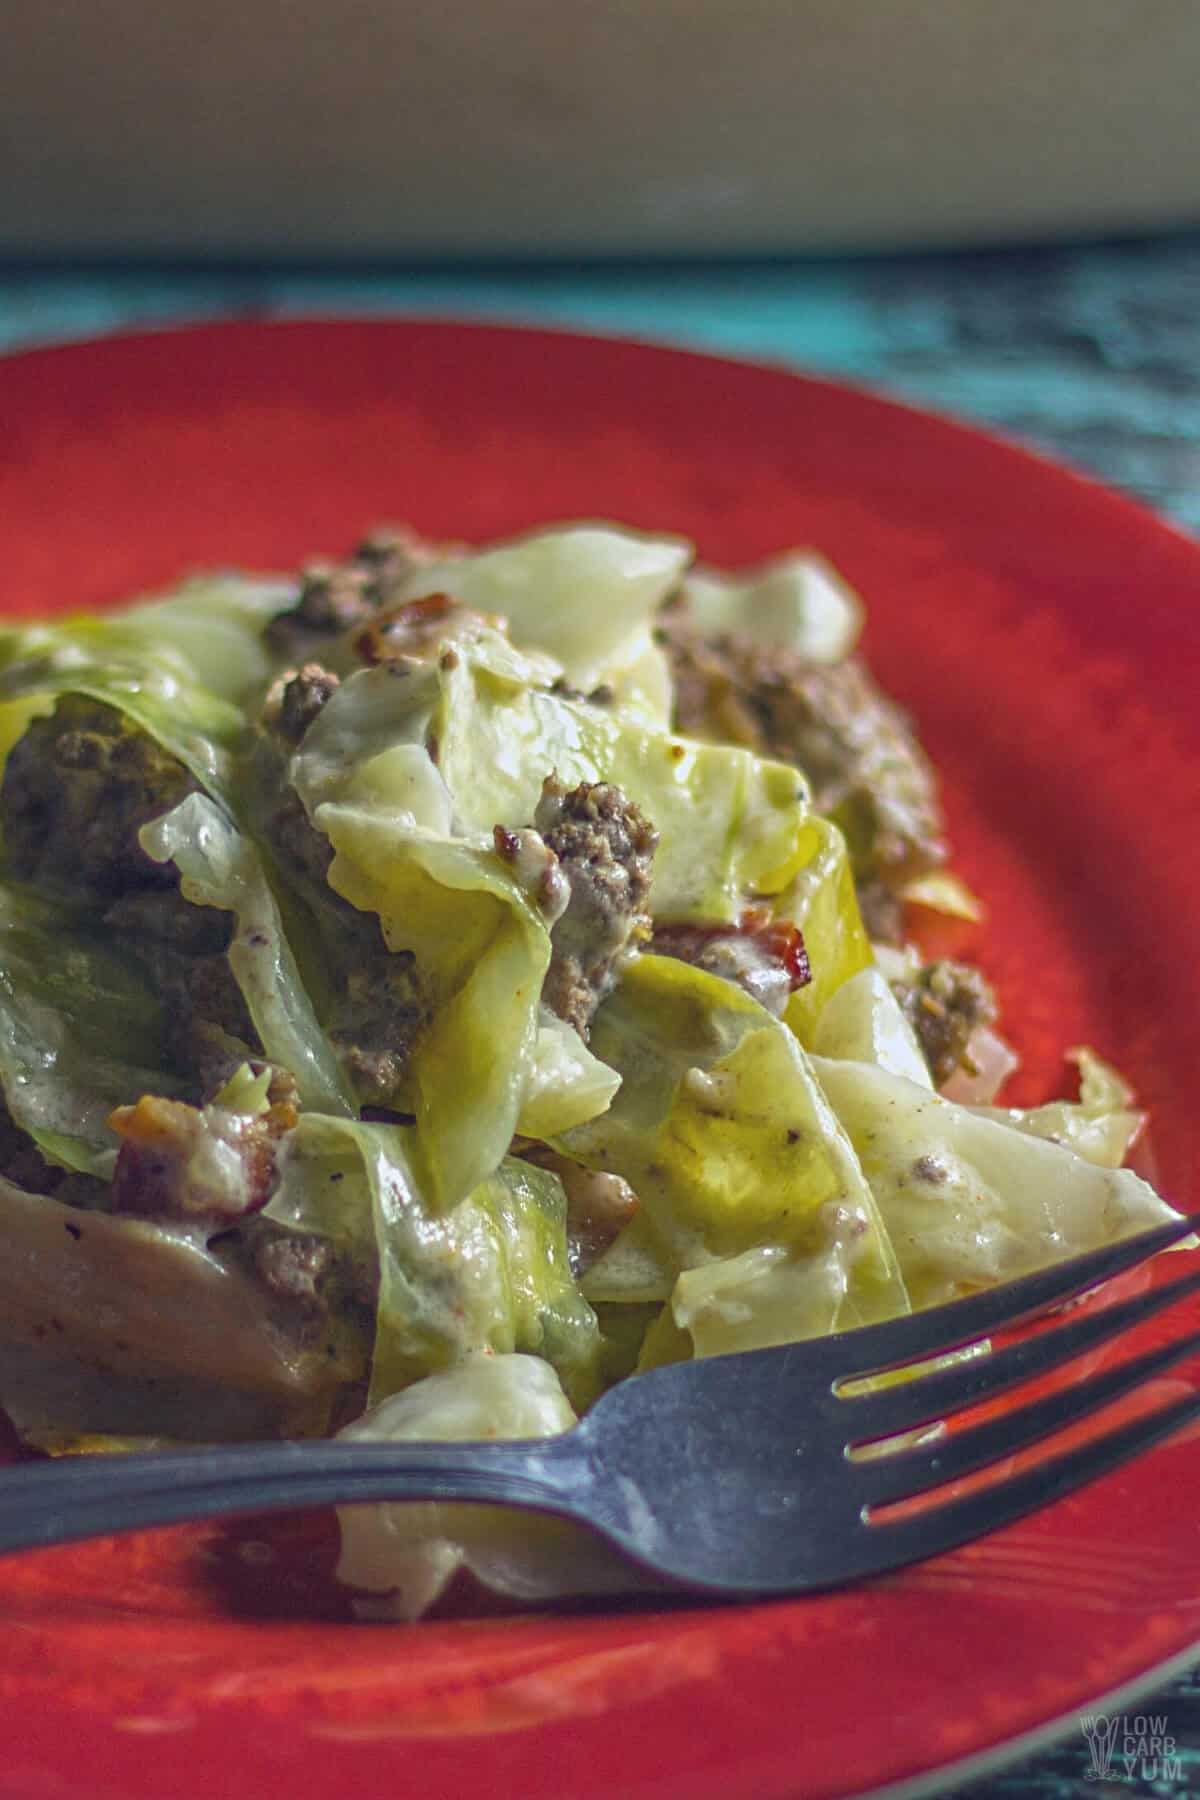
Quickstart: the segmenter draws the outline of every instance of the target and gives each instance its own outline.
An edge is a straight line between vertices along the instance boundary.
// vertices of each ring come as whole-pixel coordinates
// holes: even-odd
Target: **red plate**
[[[0,578],[12,610],[100,604],[215,562],[271,567],[347,547],[366,523],[406,517],[430,533],[484,538],[551,519],[598,515],[691,534],[708,560],[736,564],[798,542],[820,546],[869,600],[869,659],[916,714],[941,770],[961,869],[991,905],[982,951],[1025,1059],[1018,1099],[1062,1088],[1061,1048],[1084,1041],[1117,1059],[1152,1108],[1157,1177],[1176,1204],[1191,1199],[1200,1138],[1200,937],[1194,771],[1200,767],[1200,551],[1125,501],[982,436],[851,391],[726,361],[563,335],[440,324],[303,324],[216,327],[38,353],[0,363]],[[327,1580],[332,1538],[325,1523],[168,1533],[11,1560],[0,1569],[0,1691],[8,1724],[0,1794],[22,1800],[87,1791],[97,1800],[322,1794],[457,1800],[464,1794],[718,1800],[844,1795],[961,1763],[1073,1714],[1185,1652],[1200,1639],[1195,1510],[1200,1443],[1192,1437],[996,1537],[898,1577],[803,1603],[447,1621],[381,1630],[346,1624]]]

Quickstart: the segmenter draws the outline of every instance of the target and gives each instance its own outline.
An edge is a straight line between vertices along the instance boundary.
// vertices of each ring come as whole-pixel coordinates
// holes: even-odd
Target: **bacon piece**
[[[778,1017],[782,1014],[791,993],[811,982],[812,974],[802,932],[792,921],[773,920],[765,907],[745,908],[736,925],[657,924],[649,948],[650,953],[673,957],[734,982]]]
[[[296,1108],[289,1102],[276,1103],[259,1115],[234,1113],[215,1106],[199,1108],[160,1096],[143,1095],[135,1105],[117,1108],[108,1121],[121,1140],[112,1186],[112,1210],[154,1219],[210,1221],[239,1218],[263,1208],[275,1185],[278,1140],[298,1122]]]

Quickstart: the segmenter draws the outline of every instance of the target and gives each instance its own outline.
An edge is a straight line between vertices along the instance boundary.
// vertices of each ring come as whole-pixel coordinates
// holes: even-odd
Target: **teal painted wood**
[[[557,324],[725,351],[878,386],[904,398],[1003,430],[1142,499],[1184,527],[1200,532],[1200,235],[1127,244],[847,261],[711,265],[335,271],[110,269],[79,272],[0,268],[0,350],[80,338],[120,329],[220,317],[431,314]],[[1200,1673],[1199,1669],[1123,1708],[1127,1719],[1159,1714],[1174,1745],[1168,1754],[1116,1758],[1108,1780],[1088,1779],[1090,1758],[1082,1730],[1068,1728],[1059,1745],[954,1791],[953,1800],[1081,1800],[1140,1794],[1162,1800],[1200,1793]]]

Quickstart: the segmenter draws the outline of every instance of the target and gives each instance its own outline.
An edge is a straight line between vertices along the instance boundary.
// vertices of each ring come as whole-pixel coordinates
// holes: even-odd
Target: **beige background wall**
[[[616,0],[23,0],[0,1],[0,251],[418,254],[756,250],[989,240],[1200,219],[1200,0]]]

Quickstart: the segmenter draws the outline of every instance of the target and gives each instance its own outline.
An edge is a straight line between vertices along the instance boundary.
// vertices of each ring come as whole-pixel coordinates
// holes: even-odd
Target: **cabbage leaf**
[[[298,1332],[253,1274],[187,1229],[66,1206],[50,1196],[28,1194],[0,1179],[0,1225],[6,1252],[0,1267],[0,1403],[24,1435],[38,1442],[72,1432],[156,1433],[201,1440],[324,1433],[341,1392],[365,1373],[366,1344],[354,1321],[333,1315]]]
[[[618,701],[663,728],[669,724],[672,697],[665,659],[652,642],[651,629],[657,610],[677,586],[692,557],[691,546],[684,541],[591,524],[577,524],[541,531],[517,540],[433,562],[414,571],[402,593],[406,601],[444,591],[482,611],[507,619],[514,644],[534,647],[554,657],[572,685],[587,693],[604,682],[616,689]]]
[[[683,587],[690,618],[705,635],[735,633],[767,648],[784,647],[811,661],[835,663],[851,654],[861,630],[864,616],[863,603],[832,566],[814,552],[792,551],[751,569],[730,573],[698,568],[690,572]]]
[[[796,924],[801,930],[811,967],[812,981],[792,993],[784,1013],[786,1022],[805,1046],[811,1048],[815,1026],[830,999],[845,982],[872,963],[871,945],[862,922],[847,847],[840,829],[830,820],[814,814],[806,822],[802,839],[802,861],[791,881],[772,901],[773,917]]]
[[[191,902],[232,912],[237,924],[226,956],[267,1056],[294,1075],[303,1105],[318,1111],[351,1114],[356,1108],[333,1048],[321,1030],[284,931],[278,905],[255,845],[208,796],[193,792],[169,813],[143,827],[139,840],[149,856],[161,863],[173,860],[180,873],[182,894]]]
[[[0,702],[22,702],[69,693],[83,694],[125,713],[182,762],[202,786],[233,806],[236,796],[233,759],[247,737],[243,703],[268,679],[275,666],[262,634],[268,619],[286,605],[291,591],[287,585],[232,577],[196,579],[163,600],[150,601],[110,614],[12,626],[0,633]]]
[[[1085,1046],[1069,1052],[1067,1057],[1078,1065],[1080,1073],[1080,1099],[1076,1102],[1061,1100],[1030,1109],[986,1107],[974,1108],[978,1116],[992,1119],[1063,1146],[1103,1168],[1120,1168],[1146,1117],[1133,1104],[1133,1092],[1116,1071]]]
[[[359,1592],[355,1610],[364,1618],[413,1620],[429,1609],[460,1569],[489,1589],[529,1604],[567,1595],[629,1590],[628,1565],[581,1528],[548,1516],[526,1517],[508,1509],[467,1504],[402,1503],[338,1509],[342,1542],[337,1578]],[[528,1355],[475,1353],[453,1369],[431,1375],[372,1409],[339,1435],[355,1441],[451,1441],[496,1438],[532,1439],[556,1435],[575,1423],[575,1414],[548,1364]]]
[[[854,1146],[877,1201],[915,1307],[934,1306],[973,1289],[992,1286],[1177,1216],[1153,1190],[1131,1171],[1097,1166],[1066,1146],[1015,1127],[1013,1122],[960,1106],[909,1080],[868,1064],[813,1057],[812,1066],[824,1092]]]
[[[821,1057],[868,1063],[931,1090],[934,1086],[926,1060],[911,1026],[882,971],[871,965],[847,980],[827,1002],[819,1015],[810,1048]]]
[[[511,1143],[530,1082],[538,1040],[540,992],[551,953],[547,926],[493,850],[394,825],[385,815],[329,804],[319,808],[315,819],[335,848],[329,884],[359,909],[377,913],[388,949],[413,951],[431,1000],[431,1015],[414,1046],[409,1067],[423,1170],[435,1203],[447,1212],[496,1169]]]
[[[510,1157],[450,1213],[431,1206],[423,1189],[413,1128],[304,1114],[286,1143],[280,1186],[267,1208],[268,1217],[339,1241],[378,1272],[379,1284],[371,1395],[375,1401],[438,1369],[451,1367],[475,1350],[528,1351],[552,1362],[578,1406],[594,1398],[600,1350],[597,1322],[570,1273],[565,1236],[565,1196],[556,1176]]]
[[[118,1142],[106,1123],[112,1109],[148,1093],[176,1095],[184,1091],[168,1057],[164,1011],[135,960],[98,929],[87,911],[48,899],[14,884],[0,884],[0,1078],[11,1115],[52,1162],[104,1178],[111,1174]]]
[[[621,1087],[605,1115],[561,1137],[557,1147],[586,1166],[623,1175],[639,1196],[641,1298],[653,1295],[647,1227],[665,1266],[678,1276],[671,1299],[675,1323],[687,1329],[698,1355],[784,1342],[905,1312],[908,1302],[883,1225],[849,1143],[812,1076],[805,1054],[788,1028],[735,986],[689,965],[666,958],[642,957],[630,967],[593,1022],[592,1048],[623,1077]]]
[[[619,1075],[591,1053],[577,1032],[544,1005],[540,1010],[536,1037],[516,1131],[526,1137],[545,1140],[590,1120],[606,1110],[621,1081]]]

